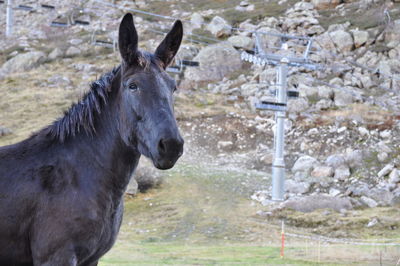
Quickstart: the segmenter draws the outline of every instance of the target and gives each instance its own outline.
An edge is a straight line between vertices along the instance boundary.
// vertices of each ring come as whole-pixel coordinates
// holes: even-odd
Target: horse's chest
[[[109,250],[110,250],[114,243],[117,237],[121,224],[123,212],[123,202],[121,201],[118,207],[111,213],[107,215],[103,221],[102,231],[99,237],[98,245],[95,249],[96,251],[93,257],[99,257],[105,254]]]

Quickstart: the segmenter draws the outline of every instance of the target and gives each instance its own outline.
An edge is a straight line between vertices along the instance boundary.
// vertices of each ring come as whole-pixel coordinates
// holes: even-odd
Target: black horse
[[[91,90],[60,119],[22,142],[0,148],[0,265],[46,265],[51,266],[74,265],[97,265],[99,258],[111,248],[116,239],[121,223],[123,211],[123,196],[131,176],[136,167],[141,154],[149,157],[158,169],[167,169],[172,168],[183,152],[183,140],[179,132],[173,112],[173,93],[176,88],[175,81],[164,71],[179,49],[183,33],[182,22],[176,21],[171,30],[153,54],[138,51],[138,37],[131,14],[126,14],[122,20],[119,30],[119,47],[122,58],[121,65],[103,76],[91,85]]]

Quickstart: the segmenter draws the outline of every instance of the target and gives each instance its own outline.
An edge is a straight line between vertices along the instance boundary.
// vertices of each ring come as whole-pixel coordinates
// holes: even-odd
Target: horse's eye
[[[130,83],[132,84],[129,84],[128,88],[133,91],[135,91],[139,88],[138,87],[135,83]]]

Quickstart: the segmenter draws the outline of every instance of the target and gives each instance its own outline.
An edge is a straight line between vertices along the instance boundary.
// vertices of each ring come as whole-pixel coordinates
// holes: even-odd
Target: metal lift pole
[[[275,115],[276,126],[274,140],[274,159],[272,169],[272,200],[277,201],[283,201],[284,199],[285,166],[284,155],[284,139],[285,131],[284,127],[286,114],[285,111],[277,111]],[[282,58],[277,73],[277,81],[278,85],[277,96],[277,102],[280,103],[287,104],[287,81],[288,65],[289,61],[285,58]]]
[[[6,37],[11,37],[13,30],[13,8],[12,10],[13,5],[13,1],[11,0],[7,0],[6,15]]]

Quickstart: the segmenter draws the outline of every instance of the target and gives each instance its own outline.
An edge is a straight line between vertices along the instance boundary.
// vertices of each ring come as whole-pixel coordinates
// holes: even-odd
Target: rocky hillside
[[[274,99],[276,68],[270,65],[263,66],[253,65],[241,60],[240,52],[253,50],[255,45],[255,32],[268,32],[260,37],[265,49],[273,52],[282,42],[275,34],[283,33],[313,37],[310,61],[320,67],[314,71],[300,67],[290,67],[289,88],[299,91],[300,97],[289,101],[286,126],[287,190],[287,201],[282,205],[303,210],[295,204],[298,196],[311,202],[319,198],[322,205],[315,204],[315,208],[331,207],[338,210],[381,206],[399,206],[400,202],[400,108],[400,3],[375,0],[345,1],[315,0],[298,2],[292,0],[268,1],[197,1],[193,0],[160,2],[144,1],[114,1],[120,9],[105,1],[40,1],[41,4],[54,5],[54,9],[42,6],[33,1],[17,2],[30,6],[32,10],[16,9],[14,34],[10,39],[0,38],[0,80],[2,89],[10,95],[25,85],[20,80],[28,73],[31,88],[54,88],[56,92],[68,93],[68,100],[59,105],[65,107],[87,89],[89,81],[119,62],[112,49],[119,20],[127,7],[184,19],[186,37],[178,58],[199,62],[199,67],[186,66],[180,74],[174,74],[180,83],[180,91],[177,96],[178,115],[191,147],[188,151],[200,147],[217,158],[225,158],[242,163],[248,168],[269,172],[272,161],[274,118],[273,113],[253,109],[257,101]],[[172,24],[171,20],[138,13],[134,18],[140,37],[140,47],[152,51]],[[27,121],[8,121],[12,108],[3,96],[1,102],[0,141],[4,144],[20,139],[19,130]],[[253,199],[268,206],[269,190],[266,186],[262,191],[254,191]],[[0,33],[4,36],[5,12],[0,12]],[[298,54],[305,48],[296,48],[297,43],[289,43],[289,51]],[[33,128],[28,126],[24,128],[27,135]],[[60,27],[50,26],[56,22]]]

